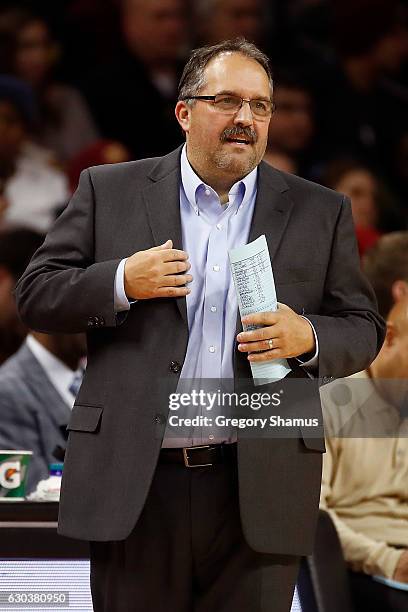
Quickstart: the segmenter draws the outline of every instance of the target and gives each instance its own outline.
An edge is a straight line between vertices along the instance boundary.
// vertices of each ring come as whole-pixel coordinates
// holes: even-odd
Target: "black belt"
[[[181,464],[187,467],[204,467],[216,464],[231,462],[236,460],[237,454],[237,443],[227,444],[197,446],[182,448],[162,448],[160,452],[159,459],[159,463],[166,463]]]

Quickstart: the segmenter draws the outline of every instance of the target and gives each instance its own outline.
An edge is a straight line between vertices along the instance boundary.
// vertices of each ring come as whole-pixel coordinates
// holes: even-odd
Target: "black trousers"
[[[374,581],[370,576],[360,573],[349,571],[351,589],[353,602],[356,612],[408,612],[408,592],[395,589],[381,583]]]
[[[207,467],[187,468],[182,465],[159,464],[142,514],[130,535],[123,541],[90,543],[91,573],[91,589],[95,612],[224,612],[290,612],[299,563],[299,557],[256,553],[247,545],[242,533],[238,501],[237,467],[235,462]],[[271,525],[271,529],[279,529],[279,525]]]

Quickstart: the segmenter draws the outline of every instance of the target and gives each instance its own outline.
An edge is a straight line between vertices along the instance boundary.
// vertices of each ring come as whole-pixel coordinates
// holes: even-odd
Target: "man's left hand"
[[[247,325],[260,325],[264,327],[251,331],[242,332],[236,337],[239,343],[238,350],[249,353],[248,360],[252,362],[260,362],[277,359],[297,357],[315,351],[315,339],[311,324],[305,319],[292,310],[288,305],[278,303],[278,311],[257,313],[243,317],[241,321]]]

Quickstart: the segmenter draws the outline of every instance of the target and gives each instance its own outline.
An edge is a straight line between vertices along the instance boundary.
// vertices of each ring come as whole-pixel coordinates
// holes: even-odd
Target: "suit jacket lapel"
[[[260,163],[258,173],[258,185],[257,196],[248,241],[251,242],[263,234],[266,236],[273,269],[273,260],[283,236],[286,227],[289,220],[293,204],[290,198],[285,193],[289,188],[282,175],[264,162]],[[238,312],[237,320],[236,333],[238,334],[242,329],[241,319]]]
[[[289,188],[280,173],[262,162],[259,167],[258,186],[257,197],[248,242],[250,242],[263,234],[266,234],[271,259],[273,264],[273,258],[278,248],[289,220],[291,211],[294,203],[289,199],[285,193]]]
[[[68,423],[71,414],[71,410],[50,381],[42,367],[28,347],[29,346],[23,345],[20,350],[20,364],[25,374],[26,384],[33,389],[33,397],[38,397],[38,390],[41,389],[41,410],[48,414],[51,421],[53,421],[57,428],[65,427]]]
[[[182,239],[180,209],[180,182],[181,178],[180,167],[180,159],[181,147],[160,160],[149,175],[152,183],[142,194],[145,202],[149,222],[156,247],[169,239],[173,240],[173,248],[182,249]],[[186,297],[180,297],[175,300],[182,317],[187,323]]]

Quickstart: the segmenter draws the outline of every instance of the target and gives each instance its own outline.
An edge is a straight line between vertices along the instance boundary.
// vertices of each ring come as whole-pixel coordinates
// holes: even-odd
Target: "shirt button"
[[[216,349],[215,346],[211,345],[209,348],[209,352],[211,353],[215,353]]]
[[[220,230],[222,229],[222,224],[217,224],[216,227],[219,231]]]
[[[171,361],[170,364],[170,371],[177,374],[178,373],[181,371],[182,367],[179,362],[175,361]]]
[[[210,310],[212,311],[210,312],[215,312],[217,311],[217,307],[215,306],[211,306]]]
[[[205,189],[205,195],[208,196],[212,193],[210,191],[209,189]]]
[[[213,267],[213,271],[217,272],[220,271],[220,266],[218,265],[214,265]]]

